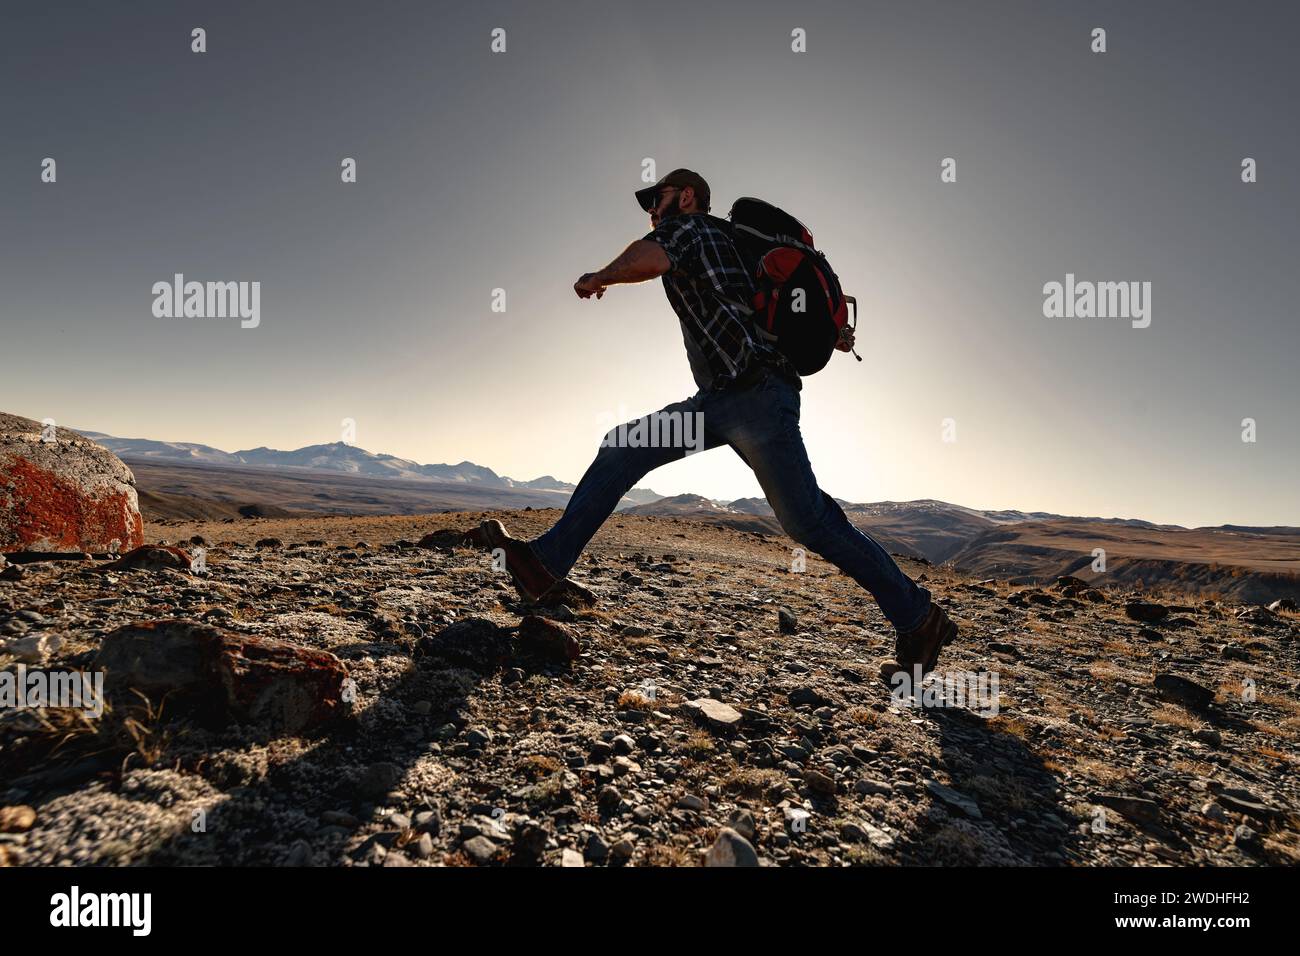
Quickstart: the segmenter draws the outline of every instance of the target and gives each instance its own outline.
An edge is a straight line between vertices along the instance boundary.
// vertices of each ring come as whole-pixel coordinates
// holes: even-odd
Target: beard
[[[681,214],[681,195],[679,191],[674,196],[671,204],[667,207],[658,215],[656,224],[665,220]]]

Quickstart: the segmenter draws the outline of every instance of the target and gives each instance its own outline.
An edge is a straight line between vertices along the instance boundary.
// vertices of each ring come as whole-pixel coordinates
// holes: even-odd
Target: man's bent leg
[[[877,542],[850,523],[840,506],[818,487],[799,429],[799,392],[775,376],[753,391],[753,400],[767,406],[762,415],[746,416],[747,422],[727,435],[727,440],[753,470],[783,528],[790,537],[840,568],[874,596],[886,618],[901,632],[912,631],[925,620],[931,604],[929,592],[912,581]]]
[[[696,403],[694,397],[613,429],[605,436],[598,454],[578,484],[560,520],[547,532],[530,542],[534,552],[550,572],[559,578],[565,577],[597,530],[613,512],[624,495],[646,474],[658,467],[683,458],[688,451],[717,447],[723,441],[704,432]]]

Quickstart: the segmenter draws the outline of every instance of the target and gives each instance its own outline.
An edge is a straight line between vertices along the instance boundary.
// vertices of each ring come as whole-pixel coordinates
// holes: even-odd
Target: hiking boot
[[[488,549],[493,550],[499,548],[504,552],[506,568],[521,596],[531,602],[535,602],[562,581],[549,572],[534,553],[528,543],[510,536],[500,521],[492,519],[482,521],[479,529]]]
[[[920,678],[934,670],[941,649],[956,638],[958,631],[957,627],[937,604],[932,602],[929,612],[921,625],[912,631],[897,636],[895,651],[895,661],[882,666],[881,673],[887,680],[900,670]]]

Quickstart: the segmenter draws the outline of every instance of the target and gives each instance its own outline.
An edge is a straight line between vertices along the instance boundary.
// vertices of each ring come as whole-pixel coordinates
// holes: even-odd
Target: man
[[[699,390],[694,396],[610,433],[645,435],[662,422],[701,413],[704,427],[704,449],[729,444],[754,472],[783,529],[792,539],[833,563],[869,591],[897,632],[895,664],[885,665],[886,678],[901,669],[910,677],[934,670],[941,647],[954,639],[958,630],[925,590],[912,581],[874,540],[851,524],[837,503],[817,486],[799,430],[801,380],[784,356],[754,334],[745,310],[755,291],[752,277],[719,220],[710,216],[710,187],[698,173],[679,168],[636,194],[640,206],[649,212],[652,230],[599,272],[583,274],[573,286],[580,299],[601,298],[609,286],[662,278],[667,297],[679,319],[692,372]],[[652,469],[684,457],[685,447],[623,447],[607,439],[574,492],[561,519],[548,532],[529,542],[511,538],[499,521],[485,521],[481,530],[490,547],[503,549],[506,565],[523,597],[535,601],[564,579],[593,535],[630,489]],[[847,351],[854,343],[849,329],[837,347]]]

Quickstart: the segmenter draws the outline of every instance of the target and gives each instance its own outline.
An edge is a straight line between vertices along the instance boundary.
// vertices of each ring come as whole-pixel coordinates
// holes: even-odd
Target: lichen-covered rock
[[[300,733],[340,713],[347,670],[333,654],[276,640],[231,632],[191,620],[171,619],[133,623],[106,634],[94,666],[105,671],[109,692],[129,688],[153,698],[162,696],[208,720],[254,724],[280,734]]]
[[[122,551],[143,545],[143,522],[139,509],[134,477],[125,464],[108,450],[70,429],[51,426],[46,430],[40,422],[0,412],[0,551],[77,551],[97,553]]]
[[[172,546],[153,545],[136,548],[122,555],[116,560],[95,569],[101,571],[138,570],[158,571],[167,569],[188,572],[192,569],[193,559],[185,550]]]

